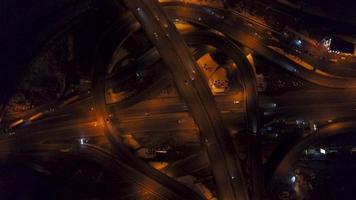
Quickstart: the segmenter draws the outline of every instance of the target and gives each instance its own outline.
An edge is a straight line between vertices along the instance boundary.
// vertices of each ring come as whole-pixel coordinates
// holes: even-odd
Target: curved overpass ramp
[[[170,15],[172,19],[179,19],[194,24],[203,26],[207,28],[215,30],[231,38],[244,46],[248,47],[267,59],[299,77],[315,84],[326,87],[335,88],[356,88],[356,78],[338,76],[326,73],[319,70],[313,70],[313,68],[307,68],[301,64],[284,56],[271,48],[261,39],[252,35],[246,31],[240,18],[237,14],[229,11],[223,11],[219,9],[203,7],[180,3],[167,3],[163,4],[168,15]]]

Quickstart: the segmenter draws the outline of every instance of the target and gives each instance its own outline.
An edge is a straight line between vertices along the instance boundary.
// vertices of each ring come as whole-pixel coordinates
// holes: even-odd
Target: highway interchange
[[[218,199],[231,200],[263,199],[263,167],[261,139],[262,118],[271,117],[290,120],[299,119],[317,121],[321,127],[320,131],[292,149],[276,170],[276,178],[285,177],[287,168],[304,148],[309,144],[329,135],[341,133],[353,129],[355,125],[351,122],[343,122],[342,118],[353,118],[356,113],[355,89],[356,85],[356,78],[348,75],[354,70],[349,68],[355,63],[346,63],[341,69],[312,57],[303,57],[303,62],[293,59],[284,52],[278,42],[269,40],[274,37],[279,41],[282,36],[271,28],[258,24],[248,25],[252,22],[235,12],[170,1],[161,5],[156,1],[128,0],[122,2],[132,11],[121,18],[116,32],[99,46],[94,66],[93,88],[78,95],[37,108],[13,120],[9,125],[10,130],[0,142],[1,148],[1,156],[5,158],[15,152],[25,152],[29,150],[46,151],[53,148],[65,154],[85,155],[111,169],[121,169],[118,175],[126,178],[153,194],[156,199],[205,199],[203,194],[188,187],[167,175],[179,174],[179,167],[169,166],[161,172],[151,167],[133,151],[122,137],[129,133],[138,138],[146,138],[152,135],[163,135],[168,132],[174,133],[186,143],[203,146],[207,155],[195,151],[198,161],[189,169],[210,166],[216,187]],[[108,67],[120,57],[120,48],[128,38],[141,27],[157,51],[149,51],[140,58],[136,64],[140,65],[144,63],[150,65],[157,63],[157,68],[162,68],[162,79],[144,89],[139,95],[129,98],[122,104],[107,104],[106,99],[106,71],[103,66]],[[224,52],[238,67],[233,70],[233,76],[240,81],[243,90],[214,96],[204,76],[200,72],[201,68],[188,48],[196,45],[209,45]],[[279,96],[258,95],[254,70],[240,46],[248,47],[255,53],[274,63],[292,75],[323,88],[288,92]],[[239,143],[230,138],[237,131],[246,131],[250,146],[247,150],[249,158],[249,174],[243,169],[244,165],[239,157]],[[176,88],[177,94],[164,97],[146,97],[160,90],[169,80]],[[174,22],[185,22],[204,27],[205,29],[192,28],[188,33],[181,34],[175,26]],[[107,47],[113,37],[119,40]],[[231,126],[226,126],[226,122],[236,122]]]

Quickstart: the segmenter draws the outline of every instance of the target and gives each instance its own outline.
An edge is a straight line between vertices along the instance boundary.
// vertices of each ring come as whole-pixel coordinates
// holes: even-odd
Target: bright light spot
[[[160,170],[168,166],[168,163],[166,162],[149,162],[150,165],[154,168],[158,170]]]
[[[160,21],[160,19],[156,14],[155,16],[156,20],[159,21]]]
[[[330,50],[330,46],[331,46],[332,39],[331,38],[329,39],[324,39],[322,42],[324,47],[325,47],[329,50]]]
[[[64,152],[65,153],[70,152],[70,149],[60,149],[60,152]]]
[[[45,114],[43,112],[39,112],[41,113],[38,113],[32,116],[27,120],[32,121],[33,121],[37,119],[43,115]]]
[[[250,64],[254,67],[255,67],[254,59],[251,53],[250,53],[246,56]]]
[[[332,123],[334,121],[330,119],[329,121],[328,119],[328,123]]]
[[[233,101],[234,104],[238,104],[241,103],[237,100]]]
[[[295,183],[296,179],[296,177],[294,176],[292,176],[291,179],[290,179],[292,183]]]
[[[325,155],[326,154],[326,150],[321,148],[320,151],[320,153]]]
[[[299,39],[298,40],[297,39],[295,43],[297,44],[295,45],[301,46],[302,45],[302,41]]]
[[[233,180],[236,178],[233,176],[230,178]]]
[[[313,130],[316,131],[317,131],[317,128],[316,124],[313,124]]]
[[[158,33],[156,32],[153,33],[155,38],[158,39],[159,37]]]
[[[82,137],[80,140],[80,144],[83,145],[84,143],[84,139]]]
[[[168,152],[165,150],[157,150],[156,153],[161,153],[166,154]]]
[[[10,129],[15,127],[23,123],[24,122],[26,122],[22,119],[20,120],[19,120],[13,123],[9,126]]]

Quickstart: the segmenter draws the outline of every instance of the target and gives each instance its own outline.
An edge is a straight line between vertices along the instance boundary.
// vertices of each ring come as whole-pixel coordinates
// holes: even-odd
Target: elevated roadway
[[[206,8],[193,5],[174,2],[176,3],[164,3],[163,5],[167,13],[171,16],[172,20],[178,19],[199,25],[205,26],[206,28],[215,30],[221,33],[239,43],[253,50],[258,54],[262,56],[293,74],[303,79],[316,84],[319,85],[332,88],[356,88],[356,79],[351,77],[344,77],[326,73],[321,70],[315,70],[318,66],[313,66],[309,68],[298,62],[289,58],[282,53],[275,50],[275,48],[270,48],[268,43],[265,42],[263,37],[254,34],[255,31],[251,30],[248,25],[244,24],[240,16],[233,12],[212,8]]]

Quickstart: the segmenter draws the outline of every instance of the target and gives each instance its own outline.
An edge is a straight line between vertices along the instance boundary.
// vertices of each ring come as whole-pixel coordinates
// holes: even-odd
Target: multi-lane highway
[[[338,119],[356,116],[356,78],[348,74],[356,72],[351,67],[354,63],[345,61],[341,67],[336,69],[334,65],[315,57],[306,55],[296,56],[285,52],[282,35],[272,28],[252,20],[235,12],[176,2],[163,3],[164,11],[157,1],[135,0],[123,0],[122,2],[131,12],[127,12],[100,40],[95,56],[93,76],[93,92],[77,95],[63,101],[51,103],[37,108],[18,116],[9,124],[10,134],[4,135],[0,143],[0,155],[4,158],[14,152],[50,151],[54,150],[66,153],[82,154],[101,163],[110,169],[120,168],[118,175],[123,176],[153,194],[156,199],[204,199],[202,194],[174,179],[186,175],[185,173],[210,166],[219,199],[226,200],[263,199],[263,180],[262,157],[260,153],[260,117],[288,120],[306,120],[322,122],[330,125],[323,128],[318,134],[326,136],[351,130],[353,123],[335,123]],[[122,51],[125,42],[141,29],[149,39],[152,46],[141,56],[131,63],[124,73],[135,73],[135,67],[156,69],[160,77],[151,84],[147,84],[120,102],[107,102],[107,87],[114,87],[129,78],[115,74],[108,81],[108,74],[128,52]],[[254,70],[240,46],[245,46],[293,74],[305,80],[330,89],[291,91],[279,96],[258,96]],[[206,152],[197,152],[164,168],[163,173],[150,166],[135,154],[134,148],[146,146],[138,142],[153,136],[162,136],[168,133],[185,143],[203,146]],[[196,60],[205,53],[208,46],[213,47],[227,55],[235,64],[229,66],[228,77],[240,81],[243,91],[235,91],[214,96]],[[308,145],[322,138],[317,135],[309,138],[293,149],[277,168],[276,177],[282,177],[298,153]],[[248,160],[247,171],[240,158],[241,153],[232,136],[241,133],[249,134]],[[162,87],[173,82],[180,96],[163,97],[156,94]],[[173,22],[189,22],[194,26],[181,36]],[[126,135],[131,135],[131,143],[124,139]],[[196,47],[193,55],[189,46]],[[111,154],[102,149],[110,147]],[[342,88],[342,90],[329,88]]]
[[[147,35],[156,47],[166,65],[169,69],[179,93],[187,104],[193,117],[199,128],[201,136],[201,140],[205,142],[206,149],[211,160],[212,169],[217,187],[220,199],[248,199],[248,192],[246,186],[243,182],[243,177],[239,161],[236,150],[225,127],[212,95],[210,89],[203,76],[199,75],[199,69],[194,59],[190,54],[187,46],[172,22],[169,19],[156,1],[140,1],[125,1],[124,2],[140,22]],[[242,179],[238,180],[234,177],[241,177]],[[212,161],[219,158],[219,162]]]
[[[256,25],[249,26],[249,22],[243,21],[241,17],[234,12],[231,12],[214,8],[203,8],[198,6],[174,2],[175,3],[164,3],[165,10],[170,15],[173,20],[178,19],[195,24],[202,25],[210,29],[216,30],[222,33],[226,36],[247,47],[253,50],[258,54],[275,63],[279,66],[294,74],[294,75],[316,84],[327,87],[338,88],[356,88],[356,79],[351,77],[344,77],[324,72],[323,63],[315,60],[310,64],[305,64],[307,62],[298,62],[297,59],[292,59],[285,54],[284,51],[278,51],[279,47],[269,45],[265,38],[270,38],[270,36],[262,36],[259,34],[253,34],[261,31],[256,30],[255,27],[260,27]],[[344,74],[350,73],[347,70]],[[266,31],[270,32],[268,28]],[[311,64],[318,64],[312,66]],[[333,69],[330,66],[329,69]]]
[[[347,133],[352,133],[355,129],[356,125],[355,127],[354,118],[349,118],[348,120],[338,121],[334,123],[326,125],[320,128],[318,132],[296,143],[296,144],[287,154],[279,164],[275,171],[274,178],[270,181],[278,181],[282,180],[286,178],[291,167],[299,158],[303,151],[312,145],[316,145],[322,143],[324,139],[332,136],[341,135]]]
[[[145,162],[141,160],[133,154],[123,142],[120,137],[121,136],[114,127],[113,123],[110,119],[109,114],[106,107],[106,102],[105,97],[106,93],[105,88],[106,90],[106,70],[102,70],[102,66],[108,66],[111,60],[111,56],[115,49],[120,49],[114,44],[111,49],[106,46],[102,46],[106,49],[103,51],[98,51],[99,53],[96,58],[96,66],[95,70],[97,70],[94,74],[94,87],[93,91],[95,95],[94,101],[96,106],[96,112],[99,118],[99,123],[105,127],[104,133],[109,137],[109,140],[115,148],[115,153],[123,160],[134,168],[143,173],[147,176],[154,180],[171,189],[173,193],[183,196],[181,198],[203,199],[200,195],[174,180],[150,167]],[[127,14],[123,19],[118,30],[122,30],[117,33],[123,34],[118,36],[119,39],[126,38],[138,29],[131,17]],[[108,51],[113,51],[110,53],[103,56],[110,55],[106,59],[102,59],[103,53]],[[124,39],[118,43],[119,45],[126,40]],[[119,114],[115,116],[119,119]],[[103,62],[108,62],[105,64],[101,63]],[[101,44],[105,44],[105,40],[104,42]],[[108,42],[113,43],[109,40]]]

